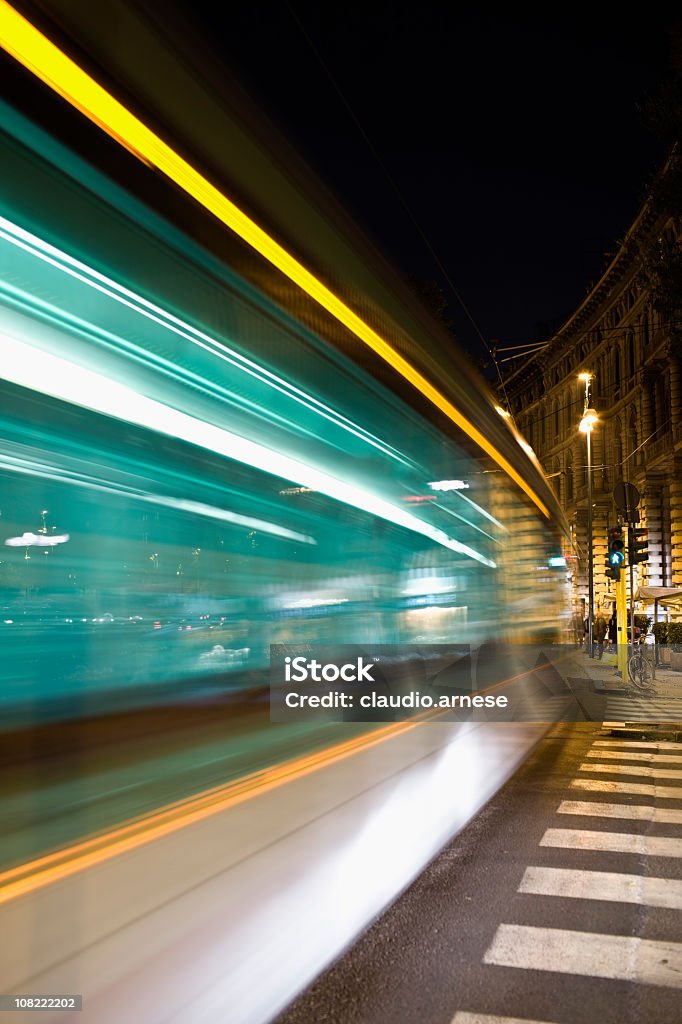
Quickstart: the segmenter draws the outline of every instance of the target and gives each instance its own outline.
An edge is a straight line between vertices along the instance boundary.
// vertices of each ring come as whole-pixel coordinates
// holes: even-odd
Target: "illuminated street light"
[[[596,422],[598,422],[598,416],[595,410],[590,408],[585,411],[579,425],[579,430],[586,434],[590,434]]]

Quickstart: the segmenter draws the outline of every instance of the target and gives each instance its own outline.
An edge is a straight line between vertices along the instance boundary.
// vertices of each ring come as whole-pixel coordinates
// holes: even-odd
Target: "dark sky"
[[[657,87],[669,64],[670,28],[664,17],[637,18],[593,9],[589,18],[549,13],[544,17],[450,10],[443,3],[375,2],[354,6],[296,0],[292,3],[215,6],[198,1],[178,6],[210,36],[212,47],[397,267],[405,274],[438,281],[449,295],[448,313],[462,342],[474,352],[483,353],[470,324],[397,195],[394,184],[486,338],[508,344],[542,336],[571,312],[603,267],[603,256],[623,236],[666,149],[644,125],[640,105]]]

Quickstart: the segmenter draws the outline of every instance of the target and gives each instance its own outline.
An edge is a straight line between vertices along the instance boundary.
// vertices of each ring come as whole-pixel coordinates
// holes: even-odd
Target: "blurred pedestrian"
[[[614,611],[608,623],[608,636],[609,642],[613,647],[617,647],[618,634],[617,619],[616,614]]]
[[[605,618],[601,611],[599,611],[593,627],[593,639],[595,643],[598,654],[598,658],[601,660],[603,656],[604,642],[608,630],[608,626]]]

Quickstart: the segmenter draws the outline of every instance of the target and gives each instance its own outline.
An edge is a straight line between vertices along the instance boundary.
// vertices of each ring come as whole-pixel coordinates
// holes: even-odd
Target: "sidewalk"
[[[630,689],[628,686],[624,687],[617,665],[617,657],[615,653],[606,652],[601,660],[597,658],[590,659],[585,651],[580,651],[576,657],[576,661],[584,673],[592,682],[596,691],[605,693]],[[682,672],[676,672],[668,667],[656,666],[655,673],[655,685],[657,696],[682,697]]]
[[[603,729],[610,735],[626,741],[682,742],[682,708],[679,713],[672,698],[682,699],[682,673],[673,671],[668,667],[657,666],[655,670],[654,690],[650,696],[645,698],[649,705],[643,715],[641,695],[630,685],[624,684],[617,666],[617,655],[611,652],[605,653],[602,659],[590,659],[585,651],[580,651],[575,659],[575,663],[588,679],[595,693],[607,698],[607,705],[618,717],[625,716],[625,720],[603,722]],[[626,705],[632,701],[632,713]],[[659,720],[651,721],[652,716]]]

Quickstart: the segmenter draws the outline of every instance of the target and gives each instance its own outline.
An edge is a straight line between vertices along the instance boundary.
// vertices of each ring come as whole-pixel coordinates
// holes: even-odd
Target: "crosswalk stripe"
[[[639,765],[633,766],[596,763],[584,763],[579,766],[579,771],[617,774],[634,775],[647,778],[657,778],[675,780],[682,780],[682,769],[653,768]]]
[[[682,840],[668,837],[654,837],[635,834],[558,828],[548,828],[542,838],[539,845],[543,847],[638,854],[637,855],[682,858]]]
[[[664,697],[651,700],[637,700],[630,697],[608,697],[606,701],[606,716],[611,722],[615,717],[615,713],[620,711],[623,715],[627,715],[634,710],[645,715],[649,718],[654,709],[664,708],[671,713],[673,722],[677,721],[682,707],[682,701]]]
[[[682,752],[682,744],[676,742],[660,741],[637,741],[625,739],[610,739],[606,740],[595,740],[592,747],[632,747],[640,749],[667,750],[674,750]]]
[[[623,706],[632,706],[645,708],[664,705],[668,706],[673,710],[678,713],[682,707],[682,699],[678,697],[667,695],[663,695],[656,697],[634,697],[625,695],[621,693],[607,696],[606,700],[607,708],[620,705]]]
[[[619,794],[649,796],[659,799],[669,799],[682,800],[682,787],[662,786],[654,784],[638,783],[625,783],[603,780],[581,779],[575,779],[570,782],[570,787],[592,792],[602,792],[614,794]]]
[[[660,700],[638,701],[627,700],[622,699],[608,699],[606,706],[606,715],[611,721],[620,715],[627,721],[635,723],[634,713],[641,714],[645,717],[639,721],[655,721],[654,714],[664,712],[670,716],[670,725],[679,722],[682,706],[678,703],[674,703],[668,700]]]
[[[621,760],[643,762],[651,764],[666,763],[678,763],[682,762],[682,751],[678,754],[663,754],[651,752],[619,751],[605,750],[601,750],[594,751],[589,751],[586,755],[587,758],[599,758],[609,760]]]
[[[640,724],[645,723],[651,724],[665,722],[671,725],[678,722],[682,716],[682,707],[663,701],[629,702],[620,700],[607,702],[606,715],[610,720],[621,719],[623,724],[627,722]]]
[[[605,978],[677,988],[682,988],[682,944],[671,942],[641,939],[634,937],[516,925],[500,924],[484,959],[485,963],[502,966]]]
[[[529,894],[636,904],[678,910],[682,909],[682,881],[663,878],[613,872],[587,871],[559,868],[528,866],[517,891]],[[682,969],[682,944],[680,950],[680,966]]]
[[[551,1024],[551,1022],[544,1021],[532,1020],[525,1018],[514,1018],[503,1016],[458,1011],[455,1015],[450,1024]]]
[[[655,807],[644,805],[632,805],[583,801],[562,801],[557,810],[559,814],[635,820],[667,824],[682,824],[682,810]]]

